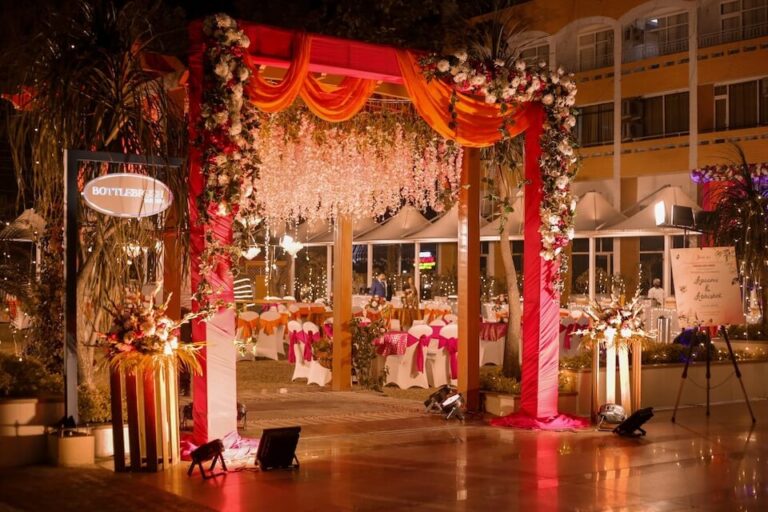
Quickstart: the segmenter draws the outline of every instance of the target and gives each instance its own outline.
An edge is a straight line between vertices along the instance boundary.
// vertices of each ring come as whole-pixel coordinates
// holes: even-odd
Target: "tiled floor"
[[[681,410],[676,424],[670,423],[670,412],[661,412],[647,425],[648,437],[640,439],[623,439],[609,433],[587,432],[540,433],[493,428],[479,421],[462,424],[431,417],[317,425],[305,430],[298,449],[302,469],[294,472],[260,472],[248,469],[204,482],[200,477],[187,478],[183,468],[155,475],[141,475],[133,478],[217,510],[323,511],[336,510],[493,510],[569,511],[616,510],[768,510],[768,401],[754,403],[759,422],[753,429],[743,404],[716,406],[708,421],[700,408]]]

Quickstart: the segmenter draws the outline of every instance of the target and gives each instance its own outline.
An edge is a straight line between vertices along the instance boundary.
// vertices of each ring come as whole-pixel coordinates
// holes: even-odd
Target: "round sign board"
[[[116,173],[97,177],[86,184],[82,193],[84,200],[89,207],[101,213],[112,216],[128,218],[139,218],[155,215],[167,209],[172,203],[173,195],[169,188],[161,181],[145,175],[126,173]]]

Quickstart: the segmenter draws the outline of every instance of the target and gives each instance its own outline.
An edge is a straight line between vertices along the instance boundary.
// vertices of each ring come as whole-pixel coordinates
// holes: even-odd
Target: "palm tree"
[[[764,179],[753,179],[746,156],[740,146],[734,145],[737,155],[736,172],[733,180],[715,193],[713,214],[706,220],[706,229],[711,235],[715,246],[734,246],[738,263],[739,278],[744,291],[757,289],[762,298],[762,304],[766,304],[768,299],[768,215],[768,182]],[[768,320],[763,310],[762,320],[764,333],[768,328]]]
[[[20,182],[27,181],[37,212],[46,220],[46,231],[41,235],[42,257],[33,310],[34,344],[61,347],[63,343],[63,296],[62,236],[64,191],[63,150],[68,149],[107,151],[165,157],[183,155],[186,135],[182,108],[170,99],[163,75],[147,71],[142,59],[160,43],[151,21],[159,12],[161,3],[97,1],[81,0],[44,20],[35,35],[3,58],[12,87],[30,92],[32,100],[10,118],[9,134],[16,171]],[[139,220],[126,220],[102,215],[81,206],[77,290],[80,309],[78,316],[78,357],[81,380],[89,386],[94,382],[93,342],[107,320],[103,305],[119,300],[126,286],[143,284],[147,279],[146,262],[152,260],[153,249],[164,228],[164,219],[156,217]],[[176,198],[172,214],[179,229],[186,225],[186,201],[183,171],[165,176]],[[84,164],[79,170],[81,183],[116,168]],[[126,250],[133,247],[147,248],[139,256]],[[149,172],[145,168],[122,169],[122,171]]]

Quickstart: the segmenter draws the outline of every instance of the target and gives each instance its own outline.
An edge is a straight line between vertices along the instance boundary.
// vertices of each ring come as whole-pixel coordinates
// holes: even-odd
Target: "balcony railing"
[[[699,36],[699,48],[709,47],[732,42],[761,37],[768,35],[768,23],[762,23],[725,31],[721,31],[707,34],[703,34]]]
[[[587,62],[583,61],[579,63],[579,71],[582,72],[607,67],[612,67],[614,63],[612,51],[610,54],[596,55],[594,60]]]
[[[688,51],[689,46],[687,38],[663,42],[651,42],[626,48],[623,51],[622,62],[626,63],[649,58]]]

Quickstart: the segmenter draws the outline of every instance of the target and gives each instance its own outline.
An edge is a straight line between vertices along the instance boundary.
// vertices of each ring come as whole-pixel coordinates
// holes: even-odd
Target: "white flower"
[[[223,154],[218,154],[215,158],[216,165],[220,166],[224,165],[227,161],[227,156]]]
[[[555,237],[551,234],[547,233],[549,234],[544,234],[542,237],[542,241],[546,244],[550,245],[554,243],[555,241]]]
[[[470,83],[474,86],[481,86],[485,84],[486,82],[486,78],[484,75],[480,74],[481,75],[476,75],[472,77]]]
[[[514,77],[511,82],[510,86],[516,89],[519,85],[520,85],[521,81],[519,77]]]
[[[554,259],[554,254],[552,251],[546,250],[541,250],[540,255],[544,260],[549,261],[555,260]]]
[[[223,186],[225,186],[230,183],[230,179],[229,175],[225,174],[219,174],[218,177],[217,182],[218,180],[218,185]]]
[[[572,240],[575,236],[575,230],[573,227],[566,229],[566,234],[569,240]]]
[[[438,60],[437,67],[436,65],[438,71],[442,72],[446,72],[450,69],[450,65],[448,61],[449,60],[443,59],[439,61]]]
[[[230,73],[229,65],[225,62],[223,61],[219,61],[215,67],[214,69],[214,73],[218,76],[224,78]]]
[[[502,98],[506,100],[510,99],[514,96],[515,92],[514,88],[510,87],[505,87],[502,91]]]
[[[550,225],[555,226],[559,225],[560,220],[561,220],[559,215],[554,214],[550,214],[548,219]]]
[[[562,190],[566,189],[569,183],[569,180],[567,176],[559,176],[556,180],[556,187],[561,190]]]
[[[238,79],[241,81],[246,81],[250,76],[250,70],[246,67],[241,65],[238,69]]]
[[[561,66],[557,68],[557,74],[561,76],[564,75],[565,71],[563,67]]]
[[[456,74],[454,78],[454,83],[459,83],[463,82],[467,80],[467,75],[465,72],[461,72],[457,74]]]
[[[250,45],[250,39],[243,33],[240,34],[239,42],[239,46],[243,47],[244,48],[248,48]]]
[[[565,124],[569,127],[575,127],[576,123],[576,119],[575,116],[571,115],[569,115],[567,119]]]
[[[524,71],[526,68],[526,64],[524,60],[520,59],[518,59],[515,63],[515,68],[519,71]]]
[[[566,105],[569,106],[573,106],[575,103],[575,97],[573,96],[568,96],[565,101]]]
[[[230,127],[229,131],[230,135],[235,136],[240,134],[242,130],[242,124],[238,122],[239,123],[235,123]]]
[[[547,106],[549,106],[553,104],[554,100],[554,96],[551,94],[547,94],[542,97],[542,103]]]
[[[462,63],[466,61],[468,57],[468,55],[466,51],[462,50],[455,53],[454,56]]]
[[[571,212],[575,212],[577,206],[577,202],[575,198],[571,200],[570,206],[570,210]]]
[[[485,96],[485,102],[489,104],[493,104],[497,102],[497,96],[493,94],[489,94]]]
[[[498,67],[504,67],[505,65],[505,61],[502,59],[495,59],[494,61],[494,65]]]
[[[225,14],[215,14],[216,25],[221,28],[226,28],[233,27],[235,24],[233,19],[229,16]]]

